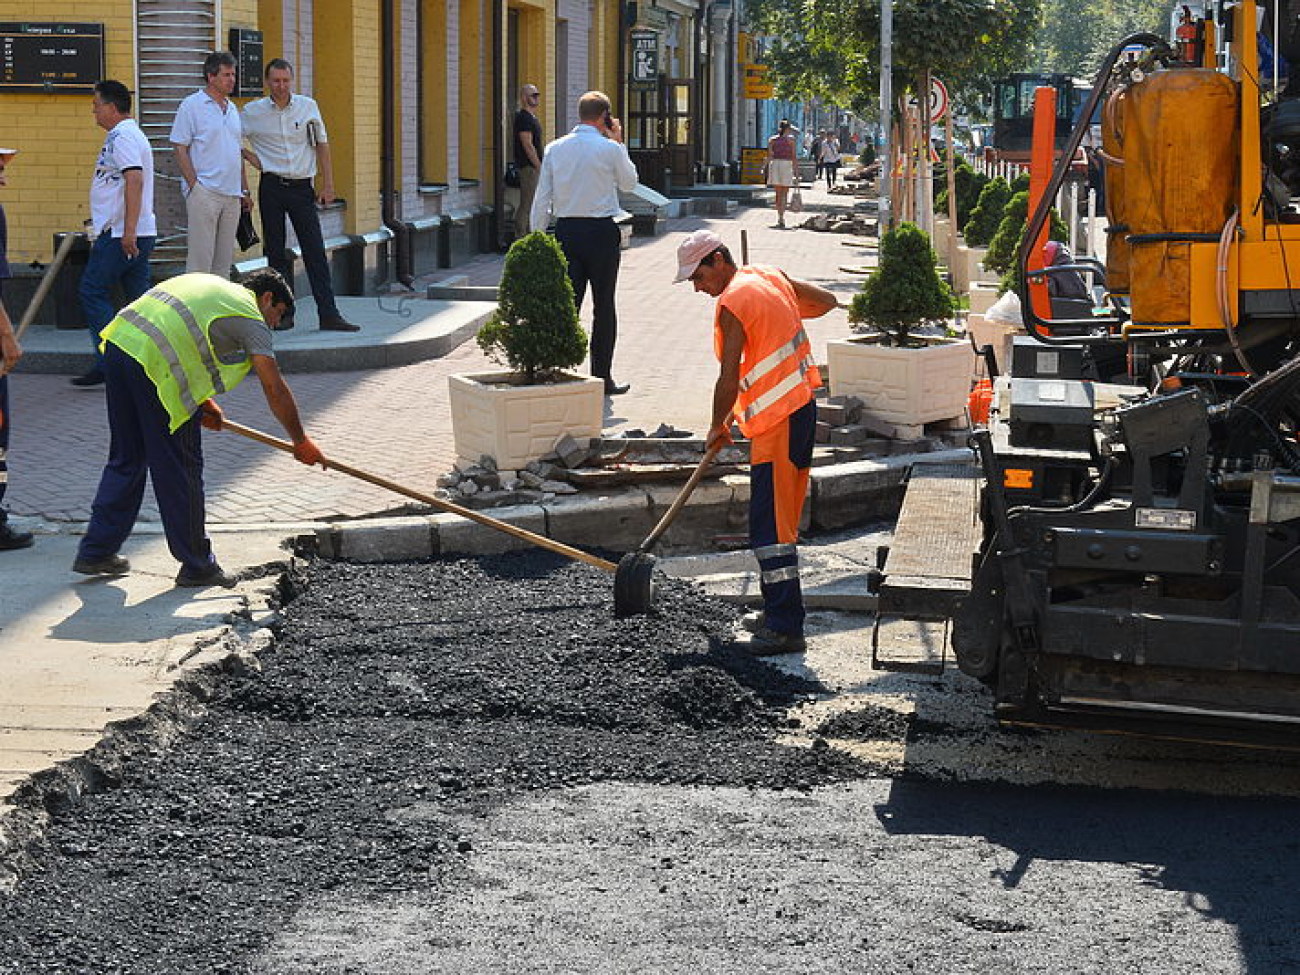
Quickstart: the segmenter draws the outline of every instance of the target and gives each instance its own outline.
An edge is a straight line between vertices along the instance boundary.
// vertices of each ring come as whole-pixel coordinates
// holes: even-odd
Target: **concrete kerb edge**
[[[680,487],[664,484],[629,487],[541,503],[486,509],[484,515],[570,545],[609,551],[631,551],[649,534]],[[316,528],[317,550],[322,557],[361,562],[418,560],[443,555],[484,555],[529,548],[531,543],[454,514],[442,513],[337,523]],[[853,462],[814,469],[806,512],[808,523],[818,530],[833,530],[896,515],[906,479],[913,464],[969,460],[972,454],[965,448]],[[744,529],[735,512],[748,503],[748,477],[733,475],[703,484],[685,508],[668,540],[669,547],[684,551],[705,549],[714,536]]]

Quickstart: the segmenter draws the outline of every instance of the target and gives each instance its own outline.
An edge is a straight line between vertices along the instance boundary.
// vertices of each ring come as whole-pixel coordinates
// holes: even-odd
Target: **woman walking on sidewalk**
[[[775,202],[778,218],[776,226],[782,228],[786,226],[784,218],[789,190],[794,185],[796,152],[795,131],[789,121],[782,119],[779,124],[778,133],[768,140],[768,156],[766,164],[766,184],[775,190]]]
[[[828,133],[821,143],[820,154],[820,162],[824,171],[828,190],[836,184],[837,173],[841,159],[841,153],[839,141],[833,133]]]

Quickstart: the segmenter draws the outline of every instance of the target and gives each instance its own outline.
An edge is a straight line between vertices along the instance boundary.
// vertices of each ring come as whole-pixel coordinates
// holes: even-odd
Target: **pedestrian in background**
[[[97,160],[90,187],[90,252],[78,290],[86,323],[92,337],[95,359],[92,370],[70,381],[78,387],[99,386],[104,380],[100,333],[117,312],[112,293],[114,285],[120,286],[127,304],[142,295],[150,285],[149,257],[156,242],[156,222],[153,208],[154,176],[152,148],[131,113],[132,99],[126,86],[117,80],[102,80],[95,85],[91,109],[96,122],[107,134]]]
[[[822,170],[822,166],[820,157],[821,153],[821,146],[825,136],[825,130],[819,130],[810,147],[810,157],[814,166],[814,174],[813,179],[814,183],[821,176]]]
[[[535,85],[527,84],[521,87],[519,97],[519,107],[513,120],[514,148],[514,159],[519,176],[520,201],[516,211],[515,237],[522,237],[532,229],[530,218],[542,162],[542,126],[536,114],[541,95]]]
[[[202,271],[228,278],[233,264],[237,225],[242,211],[251,209],[241,152],[242,132],[239,111],[230,98],[236,83],[235,61],[230,52],[209,53],[204,62],[205,87],[186,97],[179,105],[170,135],[184,183],[188,230],[187,272]]]
[[[293,92],[293,68],[287,60],[277,57],[267,63],[264,74],[270,94],[245,106],[241,126],[252,151],[244,150],[244,158],[259,172],[258,199],[267,263],[287,281],[292,281],[292,267],[286,249],[286,216],[294,228],[317,310],[321,330],[356,332],[360,327],[345,319],[338,310],[328,266],[317,206],[335,202],[332,162],[325,125],[315,99]],[[280,329],[293,327],[292,317],[281,322]]]
[[[821,146],[821,160],[828,190],[835,185],[841,158],[840,144],[834,133],[828,133]]]
[[[118,553],[134,526],[143,497],[146,474],[151,479],[169,550],[182,566],[174,582],[181,587],[232,586],[233,582],[215,560],[206,531],[200,425],[219,431],[224,416],[212,397],[235,388],[252,370],[260,381],[268,406],[294,443],[293,456],[304,464],[325,464],[320,451],[303,430],[295,399],[277,367],[270,331],[293,305],[293,294],[279,273],[267,268],[249,275],[242,285],[204,273],[184,274],[163,282],[123,309],[104,330],[108,418],[111,437],[109,454],[92,507],[91,518],[71,569],[84,575],[115,576],[130,572],[129,562]]]
[[[3,501],[8,481],[7,463],[10,434],[10,415],[8,397],[8,375],[23,354],[16,337],[13,325],[4,307],[2,293],[0,293],[0,505]],[[0,506],[0,551],[27,548],[33,544],[32,533],[15,531],[8,523],[8,512]],[[7,225],[4,207],[0,204],[0,285],[12,275],[7,261]],[[0,148],[0,187],[6,185],[5,169],[17,150],[9,148]]]
[[[674,282],[691,281],[695,290],[718,298],[714,318],[714,347],[721,366],[712,396],[712,411],[706,449],[731,443],[730,420],[733,416],[750,443],[749,541],[759,564],[763,611],[747,615],[741,623],[752,635],[747,647],[757,654],[778,654],[805,650],[803,604],[796,547],[800,518],[808,486],[815,438],[816,410],[814,391],[822,384],[801,319],[819,317],[837,306],[835,295],[819,286],[791,279],[777,268],[757,266],[738,267],[717,233],[703,229],[688,236],[677,249],[678,271]]]
[[[580,310],[590,282],[594,308],[590,347],[591,374],[603,379],[607,396],[625,393],[630,386],[616,383],[612,376],[612,361],[617,337],[616,286],[621,257],[621,232],[614,219],[620,211],[618,192],[630,192],[637,186],[637,173],[624,145],[621,121],[611,115],[611,101],[603,92],[589,91],[581,96],[577,105],[579,123],[570,133],[550,143],[545,150],[529,224],[535,231],[548,227],[552,213],[556,219],[556,237],[567,260],[577,306]]]
[[[793,129],[789,121],[784,119],[779,122],[778,133],[769,139],[767,148],[768,154],[766,162],[766,184],[775,191],[775,206],[778,214],[777,227],[785,228],[785,215],[789,191],[794,184],[794,169],[796,156]]]

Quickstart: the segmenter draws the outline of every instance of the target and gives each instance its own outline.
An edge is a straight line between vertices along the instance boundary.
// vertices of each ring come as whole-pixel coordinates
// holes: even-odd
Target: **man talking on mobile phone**
[[[627,392],[629,385],[616,383],[612,375],[612,361],[617,336],[616,285],[621,256],[621,233],[614,219],[620,211],[618,191],[630,192],[637,186],[637,173],[624,144],[621,122],[611,114],[610,98],[600,91],[588,91],[577,102],[579,123],[570,133],[550,143],[545,149],[530,217],[531,228],[544,230],[555,215],[555,235],[567,260],[576,304],[580,311],[589,282],[593,298],[593,321],[590,345],[592,374],[603,379],[607,396]]]

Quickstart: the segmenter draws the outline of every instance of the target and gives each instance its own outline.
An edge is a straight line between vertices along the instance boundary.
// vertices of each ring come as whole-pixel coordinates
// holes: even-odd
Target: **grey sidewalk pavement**
[[[690,217],[670,221],[670,232],[655,238],[635,238],[624,253],[618,291],[619,335],[614,364],[616,378],[633,386],[629,394],[607,400],[606,433],[632,427],[654,429],[662,422],[701,433],[707,424],[712,384],[716,374],[711,331],[713,299],[693,292],[689,284],[672,285],[675,248],[684,234],[707,225],[719,233],[739,257],[742,229],[748,232],[750,261],[778,265],[794,276],[816,281],[848,297],[863,279],[840,268],[861,261],[858,249],[844,246],[845,236],[775,228],[771,207],[749,207],[725,217]],[[456,372],[480,370],[491,365],[471,338],[439,358],[391,368],[288,375],[309,433],[327,455],[421,490],[429,490],[454,461],[446,378]],[[102,390],[71,388],[67,376],[22,373],[11,379],[13,423],[7,503],[20,524],[39,529],[86,521],[108,446]],[[213,524],[274,523],[361,517],[401,508],[406,499],[339,474],[301,467],[285,455],[230,434],[204,434],[209,518]],[[229,418],[282,436],[255,382],[251,380],[219,399]],[[467,276],[472,285],[496,285],[503,257],[486,254],[468,264],[430,277]],[[807,323],[811,341],[820,357],[826,339],[849,334],[844,311]],[[304,325],[276,339],[289,349],[323,336]],[[852,206],[852,197],[828,197],[820,184],[803,194],[807,203]],[[396,298],[353,299],[348,312],[363,321],[364,304],[397,308]],[[153,497],[147,492],[142,519],[158,519]],[[424,298],[404,302],[419,319]],[[584,327],[590,324],[590,297],[581,313]],[[5,553],[6,562],[24,557]]]

